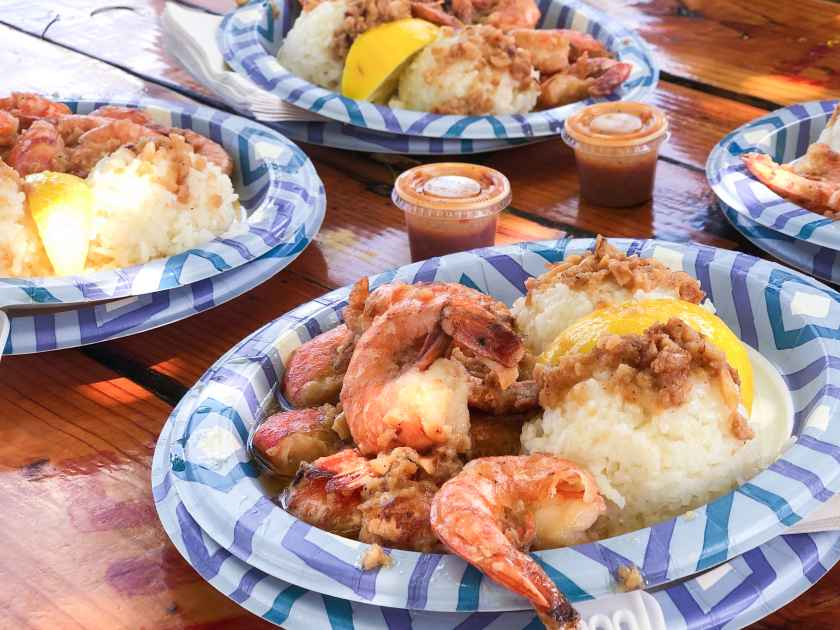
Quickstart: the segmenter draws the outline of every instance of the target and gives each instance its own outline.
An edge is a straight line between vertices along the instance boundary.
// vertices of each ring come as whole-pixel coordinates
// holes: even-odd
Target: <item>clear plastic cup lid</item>
[[[418,166],[402,173],[395,182],[392,199],[396,206],[408,213],[432,218],[453,219],[464,219],[479,218],[498,213],[511,203],[511,190],[509,180],[501,173],[485,166],[462,163],[438,163]]]
[[[594,104],[583,109],[569,117],[565,122],[563,136],[569,145],[583,145],[588,148],[621,149],[643,145],[667,136],[669,124],[664,112],[655,106],[644,103],[618,101]]]

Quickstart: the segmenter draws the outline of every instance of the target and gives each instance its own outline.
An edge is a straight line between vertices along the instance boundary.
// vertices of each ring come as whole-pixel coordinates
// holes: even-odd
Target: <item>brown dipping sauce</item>
[[[565,123],[563,138],[574,149],[579,175],[581,196],[590,203],[610,207],[623,207],[637,205],[649,200],[652,195],[659,148],[668,136],[668,122],[663,112],[656,107],[642,103],[612,102],[592,105],[571,116]]]
[[[511,198],[510,185],[506,177],[497,171],[483,166],[460,163],[440,163],[419,166],[406,171],[397,179],[392,194],[394,204],[404,210],[412,261],[416,261],[494,244],[498,214],[509,205]]]

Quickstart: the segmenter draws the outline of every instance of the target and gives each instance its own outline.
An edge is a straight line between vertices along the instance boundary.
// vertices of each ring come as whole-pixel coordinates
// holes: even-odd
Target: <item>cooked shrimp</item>
[[[253,438],[253,446],[271,465],[273,471],[282,476],[293,476],[303,462],[311,462],[336,452],[341,448],[341,441],[332,428],[332,423],[335,416],[335,408],[326,405],[318,409],[304,409],[278,413],[267,418],[257,429]]]
[[[302,464],[292,483],[280,497],[282,507],[305,522],[338,535],[357,538],[361,527],[361,484],[335,483],[334,478],[346,480],[342,475],[352,474],[358,478],[369,471],[369,462],[355,449],[347,449],[334,454],[320,458],[309,464]]]
[[[71,151],[69,171],[85,178],[99,160],[124,145],[139,143],[145,139],[161,139],[165,136],[149,128],[126,119],[110,119],[102,125],[96,126],[80,135],[76,145]]]
[[[98,108],[90,113],[90,116],[94,116],[111,119],[118,119],[129,120],[134,123],[148,127],[154,128],[156,124],[149,115],[140,109],[121,106],[107,105]]]
[[[840,218],[840,160],[840,153],[834,151],[826,144],[816,143],[809,146],[805,156],[795,163],[780,165],[774,162],[767,154],[747,153],[741,157],[750,171],[756,178],[776,193],[812,211],[824,214],[831,218]]]
[[[355,442],[363,453],[378,453],[400,445],[406,445],[422,451],[434,446],[447,444],[463,452],[469,447],[467,402],[470,376],[459,362],[442,358],[452,344],[470,355],[489,360],[505,368],[515,368],[524,351],[521,340],[511,327],[499,320],[492,311],[471,300],[420,285],[413,290],[410,297],[396,303],[375,319],[358,340],[345,377],[341,398],[348,426]]]
[[[353,537],[363,542],[382,544],[391,547],[426,552],[441,549],[437,537],[432,530],[429,516],[432,500],[441,483],[459,471],[462,465],[452,449],[441,449],[427,456],[421,456],[413,449],[401,447],[368,461],[355,450],[348,450],[317,460],[310,465],[304,464],[292,484],[281,497],[283,507],[302,520],[337,534]]]
[[[465,25],[484,24],[495,27],[502,31],[507,31],[517,28],[533,29],[537,24],[541,15],[539,8],[534,0],[451,0],[448,5],[441,0],[412,0],[411,5],[412,15],[438,25],[459,28]]]
[[[352,345],[347,345],[347,338],[352,335],[346,325],[341,325],[311,339],[296,349],[288,360],[282,384],[283,394],[292,405],[299,408],[311,407],[327,403],[337,403],[347,365],[349,361],[348,351],[352,354]]]
[[[90,115],[113,119],[130,121],[163,135],[169,135],[173,133],[183,136],[187,143],[191,145],[196,153],[218,166],[225,174],[230,175],[233,169],[233,162],[222,146],[206,137],[191,130],[164,126],[157,123],[145,112],[136,108],[117,106],[103,106],[93,111]]]
[[[18,118],[5,111],[0,110],[0,147],[10,147],[14,145],[16,141],[19,128],[19,123]]]
[[[542,75],[549,75],[564,71],[585,52],[591,57],[609,57],[609,52],[602,43],[585,33],[568,29],[517,29],[512,32],[517,46],[529,52],[534,66]]]
[[[539,99],[537,105],[544,109],[551,108],[578,101],[589,96],[598,97],[609,95],[628,78],[632,69],[631,64],[604,57],[592,57],[585,53],[564,71],[550,76],[541,82]]]
[[[172,128],[171,132],[177,134],[182,135],[188,144],[191,145],[196,154],[217,165],[224,174],[229,175],[233,172],[233,161],[223,147],[217,143],[202,135],[190,130],[177,128]]]
[[[54,102],[39,95],[31,93],[12,92],[10,96],[0,99],[0,110],[5,111],[19,119],[21,129],[26,129],[35,121],[42,118],[66,114],[71,114],[70,110],[66,105]]]
[[[439,489],[439,484],[459,472],[462,465],[453,449],[439,449],[429,456],[423,457],[411,448],[402,447],[380,455],[370,462],[370,474],[364,480],[362,495],[365,500],[359,507],[363,518],[358,540],[370,543],[384,544],[391,547],[426,552],[441,550],[439,540],[431,528],[430,513],[433,498]]]
[[[20,175],[24,177],[30,174],[49,170],[64,172],[67,161],[63,140],[55,127],[47,121],[37,120],[22,133],[13,147],[9,155],[9,164],[17,170]]]
[[[478,458],[468,463],[460,473],[444,484],[433,500],[431,512],[432,528],[446,547],[510,590],[529,599],[548,629],[576,629],[579,616],[559,590],[533,558],[523,552],[531,547],[540,548],[562,546],[584,541],[587,531],[606,507],[591,475],[571,462],[549,455]]]
[[[541,16],[541,12],[535,0],[501,0],[485,2],[486,1],[473,0],[473,4],[483,13],[489,9],[486,14],[479,18],[479,22],[493,26],[503,31],[519,28],[535,28]]]
[[[444,9],[441,2],[428,2],[420,0],[411,1],[411,9],[412,17],[423,19],[434,24],[442,26],[448,26],[454,28],[458,28],[462,26],[462,22]]]
[[[76,145],[83,134],[87,132],[102,126],[108,123],[108,119],[96,116],[72,114],[53,116],[45,119],[57,129],[66,147],[72,147]]]

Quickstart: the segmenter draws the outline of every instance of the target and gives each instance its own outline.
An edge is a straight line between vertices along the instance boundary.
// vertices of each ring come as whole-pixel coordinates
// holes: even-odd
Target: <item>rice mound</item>
[[[515,44],[507,41],[508,36],[488,26],[474,27],[453,31],[444,27],[436,41],[424,48],[401,74],[397,96],[389,103],[393,107],[442,114],[476,115],[481,114],[505,115],[529,113],[536,104],[539,93],[538,75],[528,61],[519,58],[523,51],[517,51]]]
[[[517,328],[524,337],[527,349],[538,355],[548,348],[557,336],[577,320],[602,307],[634,300],[657,299],[680,299],[674,288],[656,288],[648,291],[642,290],[629,290],[611,283],[605,283],[596,289],[589,291],[576,290],[561,282],[557,283],[542,290],[530,292],[528,303],[523,297],[516,300],[511,309],[516,319]]]
[[[611,245],[599,235],[593,249],[582,255],[572,255],[565,260],[552,266],[543,275],[527,280],[527,295],[515,301],[511,309],[519,331],[524,337],[527,349],[536,354],[542,353],[560,333],[577,320],[600,308],[635,300],[658,299],[681,299],[697,304],[701,303],[705,296],[697,280],[682,271],[674,271],[656,259],[628,256]]]
[[[141,151],[124,147],[100,160],[87,178],[93,194],[93,229],[86,269],[92,270],[141,264],[153,259],[174,255],[203,244],[226,232],[236,223],[240,213],[238,199],[229,177],[216,165],[191,151],[180,152],[170,147],[148,143]]]
[[[759,440],[742,441],[734,437],[729,429],[730,410],[724,403],[719,386],[711,381],[706,372],[698,371],[690,376],[691,392],[686,402],[651,414],[608,387],[614,372],[605,370],[573,386],[559,405],[546,409],[541,416],[525,424],[521,435],[524,452],[552,453],[585,466],[594,476],[602,493],[608,501],[608,510],[596,523],[593,530],[599,538],[636,530],[697,508],[727,492],[771,463],[761,453]]]
[[[36,277],[52,275],[52,268],[39,238],[36,227],[26,207],[26,201],[21,179],[15,171],[0,160],[0,276],[19,276]]]
[[[277,55],[278,62],[294,75],[327,89],[339,91],[344,63],[333,54],[334,35],[343,27],[348,6],[346,0],[330,0],[319,4],[310,10],[302,12],[286,35]]]

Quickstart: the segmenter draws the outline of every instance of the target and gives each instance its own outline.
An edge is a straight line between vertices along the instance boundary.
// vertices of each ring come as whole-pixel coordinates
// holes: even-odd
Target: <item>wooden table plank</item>
[[[840,55],[837,51],[840,44],[840,4],[823,0],[799,0],[795,2],[780,2],[776,0],[652,0],[644,2],[623,2],[619,0],[589,0],[590,4],[602,9],[629,28],[637,31],[652,47],[665,72],[676,77],[726,90],[728,95],[745,95],[766,102],[785,104],[836,96],[840,90]]]
[[[0,491],[5,509],[0,510],[0,607],[3,611],[1,627],[9,627],[13,618],[17,628],[161,628],[190,627],[210,621],[246,620],[255,627],[268,627],[208,586],[179,556],[160,527],[151,497],[149,466],[157,435],[171,408],[143,388],[72,350],[37,356],[4,358],[0,372],[0,408],[3,412],[3,439],[0,443]]]

